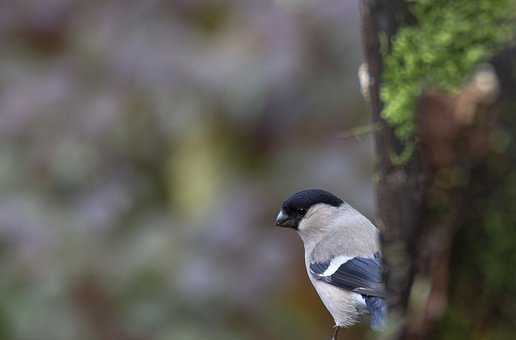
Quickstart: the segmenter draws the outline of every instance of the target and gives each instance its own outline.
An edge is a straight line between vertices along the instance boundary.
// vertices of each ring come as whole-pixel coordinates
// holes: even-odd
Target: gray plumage
[[[371,314],[371,326],[377,330],[382,327],[385,320],[386,312],[385,295],[382,276],[382,265],[379,244],[379,232],[369,220],[349,205],[327,192],[320,190],[307,190],[296,194],[284,202],[276,224],[295,228],[303,241],[305,250],[305,264],[309,278],[325,306],[333,317],[337,327],[346,327],[358,322],[363,314]]]

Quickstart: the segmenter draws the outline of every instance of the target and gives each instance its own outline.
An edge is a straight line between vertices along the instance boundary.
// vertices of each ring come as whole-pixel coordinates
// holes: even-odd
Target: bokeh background
[[[296,190],[316,186],[335,192],[370,217],[374,218],[373,167],[373,145],[370,137],[348,138],[348,130],[369,123],[367,106],[359,91],[357,70],[362,60],[357,0],[230,0],[115,1],[25,0],[0,2],[0,339],[121,339],[195,340],[200,339],[317,339],[328,337],[332,322],[305,276],[302,245],[295,233],[273,227],[273,220],[283,199]],[[346,335],[360,337],[366,327],[357,327]]]

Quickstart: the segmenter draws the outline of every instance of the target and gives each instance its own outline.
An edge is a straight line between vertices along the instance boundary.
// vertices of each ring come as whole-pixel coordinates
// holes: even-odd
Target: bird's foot
[[[334,326],[335,330],[331,339],[332,340],[337,340],[338,338],[338,333],[340,329],[340,326],[336,325]]]

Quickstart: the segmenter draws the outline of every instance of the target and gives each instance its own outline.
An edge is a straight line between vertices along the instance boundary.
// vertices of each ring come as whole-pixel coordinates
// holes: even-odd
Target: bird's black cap
[[[308,189],[296,193],[286,200],[283,204],[282,208],[286,210],[286,212],[295,211],[301,209],[308,210],[312,206],[316,204],[323,203],[336,207],[340,206],[343,202],[342,200],[331,193],[324,190],[318,189]]]
[[[308,189],[296,193],[283,202],[281,212],[276,221],[276,225],[281,226],[296,228],[301,220],[309,209],[314,205],[321,203],[327,204],[338,208],[343,202],[342,200],[331,193],[320,189]]]

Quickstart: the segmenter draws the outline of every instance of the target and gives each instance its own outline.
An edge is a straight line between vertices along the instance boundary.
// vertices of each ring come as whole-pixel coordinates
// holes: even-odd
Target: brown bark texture
[[[510,287],[516,277],[514,255],[504,258],[498,255],[516,250],[516,242],[512,224],[516,219],[512,203],[516,203],[516,159],[515,154],[516,120],[514,112],[516,105],[516,52],[509,47],[494,58],[487,66],[471,76],[457,95],[451,95],[438,88],[427,88],[420,97],[416,110],[416,147],[411,159],[403,164],[394,163],[392,155],[397,154],[406,146],[395,136],[393,128],[381,117],[382,105],[380,94],[383,65],[383,51],[401,26],[414,24],[404,1],[362,0],[361,4],[362,32],[365,59],[369,74],[368,90],[374,124],[380,126],[375,133],[378,168],[377,198],[378,224],[383,233],[382,246],[387,269],[386,284],[389,295],[389,329],[379,337],[391,339],[433,339],[445,337],[445,333],[459,335],[455,338],[481,339],[501,334],[514,327],[515,289]]]

